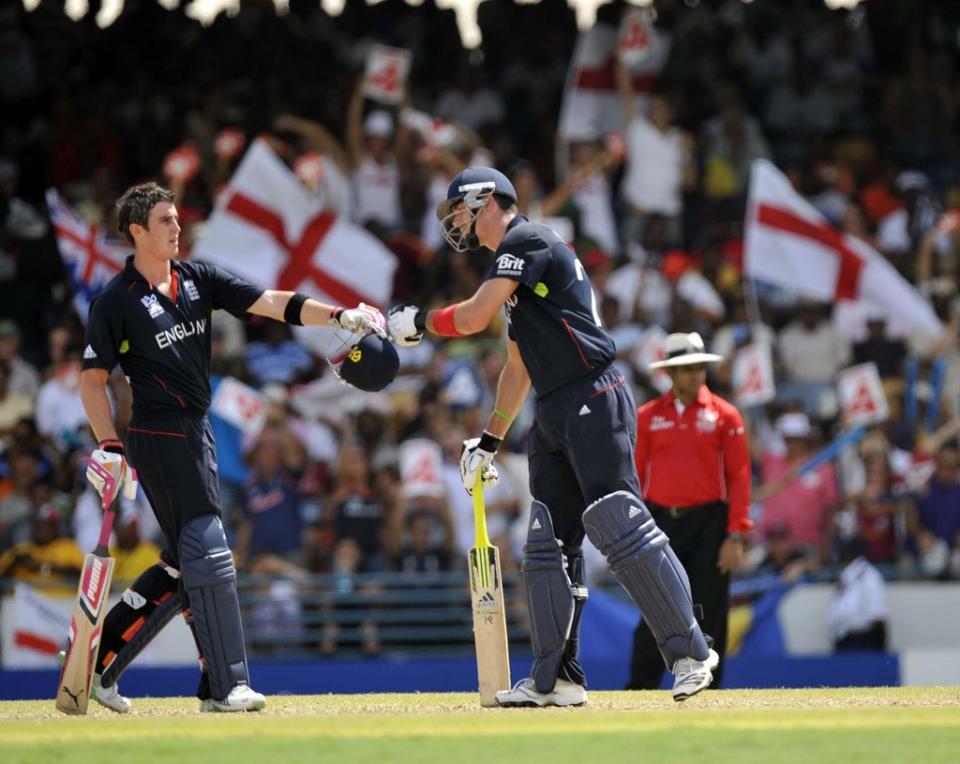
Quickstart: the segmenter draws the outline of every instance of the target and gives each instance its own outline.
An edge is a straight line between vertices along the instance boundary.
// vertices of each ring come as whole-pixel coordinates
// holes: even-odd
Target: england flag
[[[863,306],[864,310],[885,315],[891,328],[936,338],[941,336],[943,328],[929,303],[885,258],[865,241],[837,229],[811,204],[794,190],[786,176],[767,160],[758,160],[753,164],[745,228],[745,275],[821,302],[833,304],[848,301]]]

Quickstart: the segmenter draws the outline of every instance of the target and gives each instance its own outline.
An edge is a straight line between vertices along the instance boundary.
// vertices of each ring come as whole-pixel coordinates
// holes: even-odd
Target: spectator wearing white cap
[[[385,110],[375,109],[363,116],[363,82],[361,78],[354,91],[348,110],[346,134],[348,149],[353,167],[353,180],[354,198],[353,217],[358,224],[365,225],[372,222],[389,229],[399,228],[403,222],[400,200],[400,174],[396,157],[401,141],[405,140],[406,128],[403,123],[396,130],[393,116]]]
[[[764,537],[775,527],[788,529],[791,544],[806,550],[809,555],[824,559],[832,536],[834,513],[839,502],[836,474],[833,464],[828,462],[801,475],[798,470],[813,454],[813,430],[806,414],[801,412],[790,412],[782,415],[777,421],[774,429],[782,442],[764,451],[761,462],[761,474],[763,483],[754,496],[763,497],[759,526]]]

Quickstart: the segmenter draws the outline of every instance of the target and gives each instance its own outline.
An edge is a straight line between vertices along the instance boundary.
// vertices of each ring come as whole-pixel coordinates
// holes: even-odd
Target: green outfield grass
[[[136,699],[132,714],[120,717],[97,707],[86,717],[63,717],[55,711],[53,702],[0,702],[0,761],[4,764],[78,764],[82,762],[145,764],[220,762],[231,764],[271,764],[275,762],[429,762],[485,764],[500,762],[611,764],[615,762],[688,764],[812,762],[957,762],[960,758],[960,688],[887,688],[826,690],[752,690],[707,692],[683,704],[674,704],[667,692],[592,692],[588,706],[577,709],[479,709],[475,694],[421,694],[271,697],[266,713],[238,715],[199,715],[195,699]]]

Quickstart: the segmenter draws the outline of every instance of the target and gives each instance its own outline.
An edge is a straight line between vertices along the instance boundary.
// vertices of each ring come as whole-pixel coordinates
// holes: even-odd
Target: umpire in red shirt
[[[710,634],[722,662],[714,672],[714,688],[721,685],[728,626],[730,573],[743,563],[743,534],[752,526],[748,513],[751,478],[751,467],[742,417],[734,406],[711,392],[706,385],[706,364],[722,360],[720,356],[704,352],[704,342],[698,333],[678,333],[667,336],[665,360],[651,364],[651,369],[666,368],[672,382],[672,390],[638,408],[636,463],[644,499],[658,526],[664,531],[689,577],[695,613],[705,634]],[[660,686],[665,666],[648,626],[642,621],[635,631],[628,689],[656,689]]]

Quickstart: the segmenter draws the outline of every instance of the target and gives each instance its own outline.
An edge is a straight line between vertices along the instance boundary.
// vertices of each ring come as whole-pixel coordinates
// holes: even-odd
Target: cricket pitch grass
[[[135,699],[132,713],[118,716],[92,703],[86,717],[64,717],[55,710],[54,701],[0,702],[0,763],[5,764],[67,764],[123,762],[127,764],[193,763],[268,764],[275,762],[334,762],[390,764],[397,762],[468,762],[613,764],[617,762],[687,764],[814,762],[870,762],[960,762],[960,687],[797,690],[747,690],[707,692],[676,705],[667,692],[593,692],[586,707],[562,709],[480,709],[477,694],[431,694],[270,696],[267,710],[258,714],[200,715],[195,698]]]

